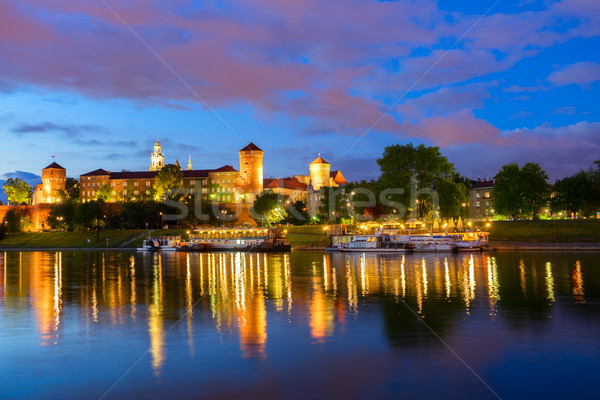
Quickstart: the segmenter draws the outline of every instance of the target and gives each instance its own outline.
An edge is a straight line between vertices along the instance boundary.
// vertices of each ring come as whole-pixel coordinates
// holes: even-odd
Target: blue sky
[[[113,0],[104,2],[7,0],[0,5],[0,180],[21,175],[33,184],[53,155],[72,177],[101,167],[110,171],[147,169],[154,139],[159,135],[167,161],[185,164],[190,153],[195,168],[215,168],[228,163],[238,168],[237,151],[251,140],[265,150],[265,175],[276,177],[308,172],[308,164],[319,152],[337,169],[341,169],[349,181],[378,177],[376,161],[386,145],[410,142],[437,145],[463,175],[474,178],[492,177],[504,163],[538,161],[553,180],[590,167],[600,155],[600,50],[600,2],[587,0],[495,2],[334,0],[326,2],[303,0],[281,2],[234,0],[225,2]]]

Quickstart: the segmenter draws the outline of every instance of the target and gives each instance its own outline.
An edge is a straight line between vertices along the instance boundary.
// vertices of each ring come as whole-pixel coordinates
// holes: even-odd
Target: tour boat
[[[267,252],[290,251],[291,247],[285,238],[281,237],[278,229],[248,228],[216,229],[197,229],[194,234],[191,240],[200,244],[209,246],[210,250],[219,251],[246,251]]]
[[[410,252],[412,249],[408,243],[404,242],[393,241],[390,237],[386,236],[372,235],[356,235],[351,237],[350,241],[345,240],[339,241],[329,248],[330,249],[337,250],[341,252],[373,252],[396,253],[401,253]]]
[[[205,243],[201,243],[197,241],[193,241],[183,242],[183,241],[179,243],[176,247],[176,251],[181,252],[202,252],[209,251],[211,250],[211,246]]]
[[[177,246],[181,241],[181,236],[161,236],[159,237],[149,237],[146,239],[144,239],[142,247],[137,249],[143,251],[176,251]]]

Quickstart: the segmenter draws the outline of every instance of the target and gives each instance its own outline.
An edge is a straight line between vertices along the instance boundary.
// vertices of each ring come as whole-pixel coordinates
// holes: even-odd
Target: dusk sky
[[[308,174],[308,165],[319,153],[350,180],[378,178],[377,160],[386,145],[410,142],[437,145],[462,174],[472,178],[491,178],[504,163],[536,161],[549,173],[551,181],[590,167],[600,156],[600,0],[529,1],[493,1],[257,0],[199,1],[85,0],[4,0],[0,2],[0,180],[19,176],[34,184],[53,154],[71,177],[99,168],[112,171],[148,169],[152,146],[159,135],[168,164],[178,159],[185,167],[190,153],[195,169],[216,168],[229,163],[238,169],[238,150],[251,140],[264,150],[265,177]]]

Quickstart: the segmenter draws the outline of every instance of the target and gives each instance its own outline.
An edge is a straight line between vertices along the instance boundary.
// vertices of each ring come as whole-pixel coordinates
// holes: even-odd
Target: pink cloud
[[[200,10],[192,8],[188,1],[150,2],[141,0],[114,1],[108,3],[210,106],[251,105],[259,116],[267,119],[280,112],[294,120],[311,119],[315,128],[344,135],[360,136],[370,128],[395,99],[400,98],[430,67],[443,58],[420,82],[408,100],[378,122],[375,130],[399,137],[417,136],[442,145],[500,140],[499,131],[487,122],[474,116],[472,109],[483,107],[483,101],[489,97],[488,86],[466,82],[511,68],[515,62],[537,50],[573,36],[571,32],[561,35],[548,28],[554,26],[562,14],[579,15],[578,6],[593,12],[595,6],[591,1],[565,1],[541,11],[512,14],[493,13],[482,21],[461,44],[446,54],[445,48],[469,28],[479,16],[442,12],[434,1],[381,2],[356,0],[333,1],[295,0],[276,2],[269,0],[234,0],[223,7],[215,1],[204,1]],[[189,105],[199,101],[124,25],[122,21],[99,1],[57,0],[49,3],[30,0],[0,2],[0,81],[76,91],[90,97],[123,98],[145,103]],[[583,76],[565,70],[554,73],[548,79],[559,82]],[[381,65],[390,60],[398,61],[397,71],[391,73]],[[421,56],[410,56],[414,50],[422,50]],[[596,69],[586,74],[588,81]],[[507,54],[498,58],[497,51]]]
[[[571,84],[575,84],[583,86],[586,86],[593,82],[600,80],[600,63],[592,62],[580,62],[572,64],[553,72],[548,76],[547,80],[557,86],[563,86]]]

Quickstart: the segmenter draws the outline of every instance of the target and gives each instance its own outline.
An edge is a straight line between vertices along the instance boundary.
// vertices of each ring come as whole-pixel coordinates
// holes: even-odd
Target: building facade
[[[287,178],[264,179],[264,189],[286,197],[292,202],[301,201],[306,201],[307,197],[307,187],[308,185],[301,182],[295,177],[285,177]]]
[[[252,142],[239,151],[239,158],[240,166],[239,175],[235,183],[237,189],[237,193],[240,199],[243,195],[246,201],[253,201],[254,197],[263,191],[263,158],[264,152],[253,143]]]
[[[42,183],[35,186],[33,190],[32,205],[41,204],[51,204],[60,201],[62,193],[65,191],[66,181],[66,169],[55,162],[42,169]]]
[[[469,210],[471,218],[482,221],[487,220],[492,220],[494,217],[494,212],[492,200],[492,192],[494,185],[494,180],[490,180],[480,181],[482,180],[473,182],[472,188],[470,194]]]
[[[296,175],[292,177],[269,179],[263,177],[263,161],[264,151],[253,143],[250,143],[239,151],[239,171],[229,164],[216,169],[197,170],[192,168],[191,156],[189,156],[187,170],[182,170],[183,180],[183,187],[191,195],[200,194],[204,200],[216,203],[241,204],[245,203],[252,204],[257,195],[267,190],[286,196],[292,201],[302,200],[313,203],[313,209],[317,209],[321,198],[320,189],[327,187],[337,187],[347,183],[340,171],[331,171],[330,164],[319,156],[309,166],[310,175]],[[150,160],[150,171],[134,171],[112,172],[102,169],[92,171],[80,176],[81,198],[83,203],[95,200],[101,194],[106,197],[106,201],[111,202],[126,200],[156,199],[154,188],[157,175],[164,166],[165,159],[158,137]],[[181,168],[176,161],[176,167]]]

